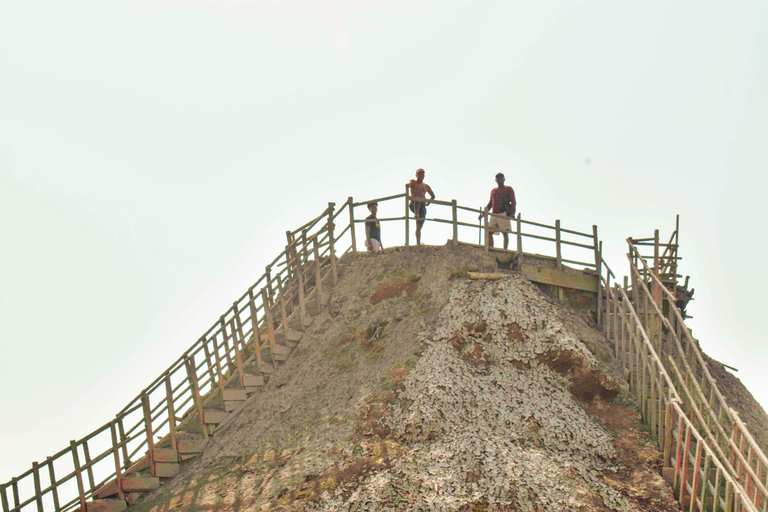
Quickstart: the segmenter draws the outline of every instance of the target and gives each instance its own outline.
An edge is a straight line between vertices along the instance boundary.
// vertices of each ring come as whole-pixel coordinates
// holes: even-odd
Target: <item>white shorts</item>
[[[380,242],[379,241],[375,239],[371,239],[371,244],[373,252],[374,251],[378,251],[382,250],[382,246]]]
[[[489,221],[489,229],[495,232],[511,232],[510,222],[510,218],[491,217]]]

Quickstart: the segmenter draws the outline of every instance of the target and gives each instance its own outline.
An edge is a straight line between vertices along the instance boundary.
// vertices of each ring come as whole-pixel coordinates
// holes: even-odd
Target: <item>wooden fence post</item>
[[[562,256],[561,252],[562,248],[561,239],[561,232],[560,221],[561,220],[557,219],[555,224],[556,238],[556,268],[561,271],[563,267],[562,262]],[[561,286],[557,286],[557,292],[559,301],[563,302],[564,298],[563,288]]]
[[[78,454],[77,449],[77,444],[75,440],[70,441],[70,448],[73,458],[74,469],[80,500],[81,512],[85,512],[87,510],[84,486],[80,467],[80,463]]]
[[[199,386],[196,373],[196,366],[194,360],[194,355],[190,353],[190,356],[185,360],[185,364],[188,376],[192,389],[195,406],[197,410],[201,429],[204,438],[208,439],[208,431],[204,419],[204,410],[203,408],[199,390]]]
[[[458,243],[458,229],[457,206],[457,202],[454,198],[451,203],[452,209],[453,236],[452,245],[457,247]]]
[[[156,466],[154,450],[155,450],[153,436],[153,430],[151,420],[151,410],[149,402],[149,398],[146,392],[143,392],[141,396],[142,405],[144,416],[146,436],[147,436],[148,454],[150,465],[151,474],[156,477]]]
[[[596,272],[597,276],[597,294],[596,307],[597,313],[596,317],[598,330],[601,326],[602,320],[602,314],[601,309],[602,305],[602,301],[601,297],[602,293],[602,286],[601,277],[602,269],[601,264],[602,260],[601,255],[601,249],[598,238],[598,232],[597,225],[593,225],[593,246]]]
[[[518,265],[522,265],[522,256],[523,252],[522,245],[522,233],[521,231],[522,227],[521,214],[518,212],[516,221],[517,225],[517,247],[518,261]]]
[[[118,492],[118,498],[121,500],[125,499],[122,482],[123,480],[118,446],[117,437],[116,420],[113,420],[110,424],[111,437],[113,448],[113,454],[115,465],[115,475]],[[176,445],[174,444],[172,449],[176,451]],[[58,510],[58,503],[55,508]],[[175,417],[174,419],[174,426],[175,424]],[[57,498],[55,502],[58,502]],[[173,437],[175,443],[175,436],[174,438]]]
[[[484,210],[483,217],[483,222],[484,244],[484,251],[487,253],[490,249],[490,242],[491,236],[489,230],[489,212],[486,210]]]
[[[39,464],[35,461],[33,464],[33,472],[35,495],[38,512],[43,512],[43,508],[42,497],[39,472]]]
[[[335,203],[329,201],[328,212],[328,219],[327,228],[329,239],[329,255],[331,266],[333,283],[334,287],[338,281],[338,274],[335,249],[334,228],[333,218],[335,209]]]
[[[292,261],[294,266],[293,271],[297,278],[299,305],[300,318],[302,325],[302,329],[307,326],[307,318],[305,298],[304,281],[303,269],[301,266],[301,259],[299,255],[299,251],[295,250],[295,245],[294,248]]]
[[[171,449],[175,451],[177,447],[176,434],[176,425],[175,410],[173,402],[173,394],[170,376],[170,372],[166,372],[165,376],[166,400],[168,405],[169,423]]]
[[[2,508],[3,512],[10,512],[10,508],[6,492],[6,488],[5,484],[0,484],[0,499],[2,503]],[[58,504],[57,506],[57,511],[58,509]]]
[[[409,247],[409,213],[410,193],[410,189],[407,184],[405,187],[405,194],[404,198],[405,210],[404,216],[405,226],[405,247]]]
[[[258,329],[257,309],[254,300],[253,288],[252,287],[248,289],[250,316],[252,329],[252,335],[254,339],[254,349],[257,361],[257,366],[260,372],[261,368],[261,352],[260,339]],[[282,290],[279,289],[278,292],[282,299]]]
[[[271,312],[268,306],[266,290],[263,287],[261,292],[267,326],[267,333],[269,344],[270,351],[274,351],[275,339],[275,333],[273,320]]]
[[[318,311],[320,311],[322,307],[322,303],[323,289],[321,269],[320,262],[320,257],[318,247],[318,236],[316,235],[313,239],[313,253],[315,261],[315,283],[317,299],[317,303]]]
[[[60,505],[58,495],[58,490],[57,490],[55,473],[53,463],[53,458],[48,457],[46,461],[49,470],[49,474],[51,485],[51,491],[54,504],[54,510],[57,512],[60,510]],[[116,441],[112,443],[116,446]],[[0,493],[3,492],[0,488]]]
[[[353,199],[352,197],[348,197],[347,203],[349,211],[350,225],[351,242],[352,248],[353,253],[357,253],[356,243],[355,224],[354,214]]]

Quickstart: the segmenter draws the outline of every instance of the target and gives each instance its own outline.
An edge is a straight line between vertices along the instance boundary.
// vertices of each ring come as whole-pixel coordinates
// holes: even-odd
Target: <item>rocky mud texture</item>
[[[506,270],[508,277],[497,281],[468,281],[466,270],[498,271],[494,258],[470,247],[391,248],[380,253],[349,255],[341,260],[340,281],[332,290],[331,304],[316,316],[292,358],[274,372],[267,383],[235,421],[213,438],[202,457],[185,468],[178,477],[130,509],[155,512],[178,510],[384,510],[509,511],[593,510],[679,511],[668,485],[659,476],[661,459],[613,367],[611,346],[590,324],[589,317],[556,303],[518,273]]]

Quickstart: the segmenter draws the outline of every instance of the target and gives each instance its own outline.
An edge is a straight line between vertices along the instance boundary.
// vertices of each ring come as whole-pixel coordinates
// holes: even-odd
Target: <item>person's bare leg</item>
[[[415,231],[417,245],[421,244],[420,239],[421,241],[421,231],[424,221],[417,221],[416,233]]]
[[[506,251],[508,248],[509,239],[508,234],[507,232],[503,232],[503,246]]]

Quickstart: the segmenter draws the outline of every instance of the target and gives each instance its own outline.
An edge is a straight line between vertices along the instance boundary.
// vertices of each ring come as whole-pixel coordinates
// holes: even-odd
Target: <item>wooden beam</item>
[[[599,277],[580,274],[574,274],[547,268],[538,267],[534,267],[523,265],[522,272],[527,279],[538,283],[547,284],[597,293]]]

